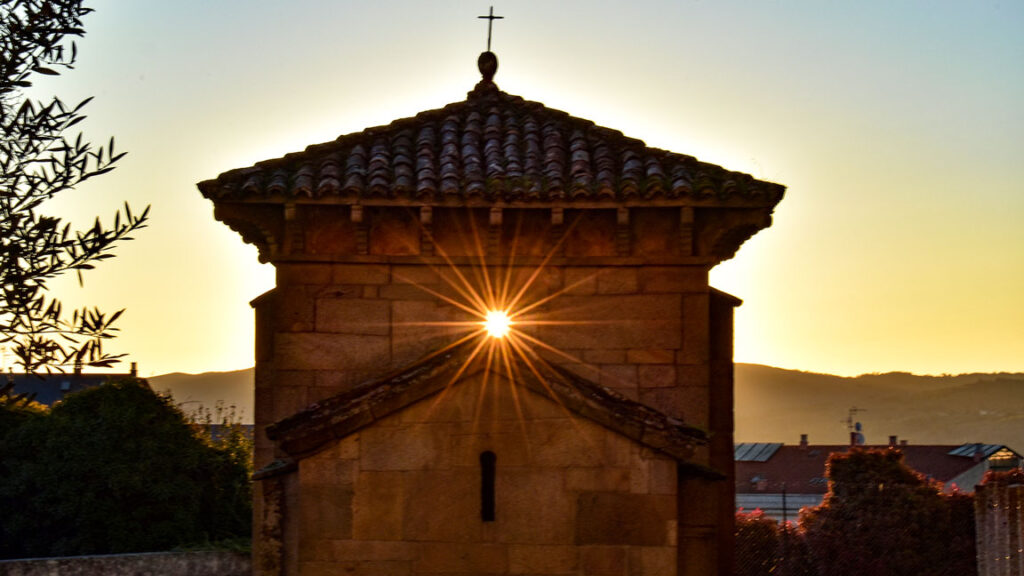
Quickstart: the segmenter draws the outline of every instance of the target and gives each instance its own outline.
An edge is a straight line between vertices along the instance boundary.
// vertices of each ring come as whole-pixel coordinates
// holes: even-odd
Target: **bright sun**
[[[509,333],[512,322],[508,315],[505,311],[488,311],[483,325],[489,336],[496,338],[503,338]]]

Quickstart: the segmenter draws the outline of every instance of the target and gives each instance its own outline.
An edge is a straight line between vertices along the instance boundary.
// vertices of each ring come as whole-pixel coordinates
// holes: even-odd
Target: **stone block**
[[[436,300],[437,296],[428,291],[428,287],[414,284],[387,284],[379,287],[378,296],[383,299],[392,300]]]
[[[503,469],[499,466],[496,477],[496,537],[498,541],[511,544],[572,544],[574,537],[573,517],[574,499],[573,493],[567,492],[564,488],[563,474],[558,470],[546,469]]]
[[[408,491],[404,509],[403,534],[405,541],[438,542],[470,542],[478,540],[480,535],[481,516],[479,495],[480,491],[479,472],[478,468],[441,471],[423,471],[406,473],[405,482],[415,489]]]
[[[336,576],[340,574],[347,576],[408,576],[412,575],[410,561],[355,561],[333,562],[313,561],[311,562],[301,562],[300,567],[301,576]]]
[[[304,484],[299,487],[300,521],[301,541],[312,544],[318,540],[341,539],[351,538],[353,534],[353,494],[352,490],[326,485]]]
[[[571,468],[566,471],[565,483],[568,490],[592,492],[628,492],[630,487],[630,470],[626,468],[597,467],[593,468]]]
[[[598,350],[587,350],[583,352],[583,360],[588,363],[596,365],[611,364],[623,364],[627,362],[627,352],[623,350],[597,349]]]
[[[638,283],[641,292],[648,293],[706,292],[708,287],[707,271],[699,267],[679,266],[666,267],[646,266],[638,269]]]
[[[649,482],[649,493],[654,494],[676,494],[677,490],[677,463],[673,460],[665,458],[656,458],[647,461]]]
[[[410,284],[431,287],[441,282],[441,278],[438,272],[430,266],[424,265],[394,265],[391,269],[391,278],[393,283],[398,284]]]
[[[378,336],[362,336],[339,334],[297,333],[293,334],[278,334],[277,339],[277,364],[282,369],[307,370],[336,370],[356,374],[363,374],[388,363],[390,359],[390,343],[388,337]]]
[[[476,319],[450,305],[428,300],[399,300],[391,303],[393,368],[400,368],[456,339],[458,335],[463,334],[473,328],[467,327],[453,327],[450,323],[459,321],[466,322]],[[404,286],[409,289],[419,290],[411,286]]]
[[[390,320],[391,302],[384,300],[347,299],[319,299],[316,305],[316,328],[318,332],[351,334],[380,335],[386,335],[390,333]]]
[[[636,268],[628,267],[622,268],[604,268],[597,277],[597,293],[602,294],[632,294],[638,291],[637,273]]]
[[[648,546],[629,549],[629,576],[670,576],[677,573],[676,554],[676,548],[668,546],[653,547]]]
[[[662,365],[650,364],[637,366],[638,375],[638,379],[637,383],[640,388],[655,388],[672,387],[677,384],[677,379],[676,370],[674,365]]]
[[[412,543],[391,541],[338,540],[329,542],[332,552],[332,559],[336,561],[407,561],[415,559],[417,554],[417,545]]]
[[[335,264],[332,268],[332,282],[336,284],[358,285],[373,284],[386,284],[388,281],[388,271],[386,267],[382,265],[364,264]]]
[[[419,554],[413,565],[415,574],[508,574],[508,554],[507,547],[495,544],[467,543],[438,543],[420,543]]]
[[[487,432],[487,425],[481,425],[482,431],[477,433],[455,435],[452,439],[453,447],[453,466],[478,469],[480,460],[480,454],[486,451],[491,451],[498,457],[497,466],[506,467],[521,467],[527,465],[529,461],[529,451],[528,442],[521,431],[499,432]]]
[[[577,419],[575,423],[566,418],[557,420],[536,420],[528,423],[528,432],[531,451],[530,458],[534,465],[544,467],[583,467],[598,466],[602,464],[602,455],[600,449],[603,445],[605,430],[587,421]]]
[[[579,564],[579,553],[577,548],[573,546],[514,545],[508,547],[509,574],[549,575],[558,574],[576,574]]]
[[[354,460],[339,460],[329,457],[324,457],[325,452],[321,452],[312,457],[304,459],[299,462],[299,476],[301,485],[328,485],[344,489],[351,490],[355,481],[355,477],[358,470]]]
[[[637,350],[628,350],[626,354],[627,362],[634,364],[671,364],[675,362],[675,350],[667,349],[639,349]]]
[[[677,365],[677,383],[681,386],[708,386],[710,383],[710,368],[707,364],[685,365]]]
[[[630,388],[636,388],[638,383],[638,375],[637,366],[629,364],[623,364],[621,365],[604,365],[600,366],[600,376],[599,383],[604,386],[617,389]]]
[[[404,208],[382,207],[374,207],[369,211],[368,250],[370,254],[389,255],[414,255],[420,253],[420,228],[416,217],[411,211]]]
[[[672,496],[599,492],[589,492],[579,494],[577,506],[576,531],[576,542],[581,545],[592,544],[649,546],[667,546],[667,522],[676,519],[676,501]]]
[[[279,287],[304,284],[323,285],[331,283],[332,277],[332,270],[331,265],[324,263],[295,263],[277,262],[276,267],[276,283]]]
[[[575,296],[591,295],[597,292],[597,280],[600,269],[588,267],[566,267],[563,274],[565,294]]]
[[[546,319],[557,323],[538,327],[538,333],[541,340],[558,349],[679,349],[682,343],[681,298],[675,295],[627,295],[615,296],[601,295],[597,296],[562,296],[553,301]]]
[[[361,471],[357,477],[356,485],[352,507],[352,538],[359,540],[372,540],[395,541],[403,539],[404,501],[407,491],[402,472]]]
[[[291,415],[305,408],[308,404],[306,392],[308,388],[300,386],[282,386],[277,387],[272,390],[273,404],[273,416],[270,421],[275,421]]]
[[[641,389],[640,394],[640,401],[667,414],[681,419],[690,425],[707,429],[709,416],[708,409],[708,387],[684,387]]]
[[[579,547],[582,572],[584,576],[625,576],[628,563],[627,548],[618,546],[600,546],[593,545]]]
[[[686,330],[683,334],[682,348],[676,362],[684,364],[706,364],[710,359],[709,306],[709,296],[705,294],[692,294],[685,297],[683,303],[683,316],[686,321]]]
[[[450,446],[451,428],[446,424],[422,424],[414,426],[399,428],[370,427],[361,433],[360,466],[362,470],[421,470],[429,468],[450,468]]]
[[[637,445],[631,440],[614,432],[608,431],[605,435],[604,458],[604,462],[606,466],[624,467],[628,468],[631,464],[631,455]]]

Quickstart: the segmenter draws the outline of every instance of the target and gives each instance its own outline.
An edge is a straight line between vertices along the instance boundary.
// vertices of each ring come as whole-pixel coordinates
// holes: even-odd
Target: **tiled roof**
[[[249,167],[233,170],[198,185],[206,198],[283,201],[293,198],[335,198],[350,202],[398,200],[427,204],[479,202],[499,203],[636,202],[659,200],[677,203],[702,202],[713,204],[725,201],[753,206],[774,206],[781,198],[785,187],[698,161],[694,158],[650,147],[619,132],[501,91],[485,79],[469,94],[466,100],[377,127],[354,133]]]
[[[736,460],[736,485],[737,493],[749,494],[762,492],[771,493],[780,492],[783,482],[789,494],[825,494],[828,488],[825,476],[826,461],[832,452],[845,453],[851,448],[847,445],[810,445],[805,447],[782,445],[765,461]],[[910,445],[897,446],[904,456],[907,466],[929,478],[945,483],[979,464],[973,459],[974,453],[956,455],[951,454],[959,447],[947,445]],[[869,449],[886,449],[890,446],[862,446]],[[764,490],[758,488],[758,480],[765,482]]]
[[[62,400],[68,394],[99,386],[111,380],[116,380],[124,378],[135,378],[134,374],[124,373],[118,374],[114,373],[106,374],[56,373],[36,374],[12,373],[6,376],[6,383],[0,375],[0,385],[7,383],[13,384],[12,394],[25,394],[38,403],[50,406]]]

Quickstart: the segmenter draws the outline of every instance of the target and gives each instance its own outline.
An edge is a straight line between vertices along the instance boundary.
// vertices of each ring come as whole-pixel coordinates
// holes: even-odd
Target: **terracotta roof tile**
[[[279,158],[260,162],[251,167],[229,171],[199,185],[205,196],[212,199],[269,199],[277,202],[292,197],[339,197],[353,201],[378,198],[403,198],[421,202],[442,202],[476,199],[493,202],[595,202],[668,199],[732,199],[769,207],[782,198],[783,187],[701,162],[691,157],[648,147],[642,141],[626,137],[619,132],[498,90],[492,83],[482,82],[464,101],[349,135]]]

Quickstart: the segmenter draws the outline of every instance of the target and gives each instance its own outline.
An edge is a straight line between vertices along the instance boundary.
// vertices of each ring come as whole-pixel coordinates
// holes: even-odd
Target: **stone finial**
[[[481,53],[478,59],[478,68],[482,75],[484,82],[492,82],[498,66],[498,61],[496,55],[492,52],[486,51]]]

